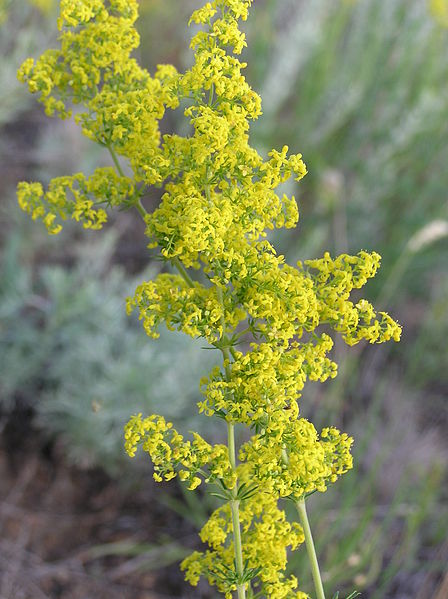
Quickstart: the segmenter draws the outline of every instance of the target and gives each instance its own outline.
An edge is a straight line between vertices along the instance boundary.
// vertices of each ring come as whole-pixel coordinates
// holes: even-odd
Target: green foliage
[[[446,356],[446,343],[448,336],[448,277],[443,277],[434,283],[430,306],[422,315],[422,319],[420,333],[413,344],[410,352],[409,369],[409,376],[412,382],[422,388],[433,385],[439,389],[439,393],[443,394],[443,386],[448,384],[448,370],[442,366],[442,362]]]
[[[16,401],[30,403],[36,411],[38,422],[50,434],[60,434],[65,441],[68,453],[72,459],[89,464],[100,464],[110,471],[118,471],[123,457],[122,440],[123,425],[132,411],[161,409],[175,421],[182,421],[184,427],[197,426],[193,408],[198,394],[198,379],[206,370],[211,358],[208,352],[201,352],[199,343],[165,333],[156,345],[148,340],[134,320],[126,316],[124,299],[136,283],[126,277],[121,269],[110,264],[115,241],[113,236],[106,236],[101,243],[90,241],[78,248],[76,265],[71,270],[57,266],[46,266],[33,275],[32,269],[19,261],[21,245],[19,234],[11,235],[4,253],[1,270],[0,305],[0,354],[5,357],[0,363],[0,399],[3,411],[11,411]]]
[[[50,42],[51,38],[55,37],[56,27],[46,18],[46,14],[38,9],[39,2],[28,2],[24,0],[0,0],[0,54],[2,58],[0,62],[0,126],[11,122],[17,114],[29,107],[32,102],[29,96],[25,94],[16,77],[17,65],[21,63],[26,56],[41,50]],[[50,9],[51,1],[42,0],[41,5],[47,4]]]
[[[350,595],[345,598],[348,599],[354,599],[359,596],[361,594],[356,591],[352,592],[354,593],[350,593]],[[333,599],[339,599],[339,591],[334,594]]]
[[[413,580],[418,580],[422,572],[418,565],[419,553],[438,546],[437,532],[431,524],[436,520],[443,529],[448,522],[448,512],[444,503],[442,483],[446,476],[446,452],[433,432],[420,430],[414,420],[417,398],[407,391],[405,396],[395,389],[393,376],[384,377],[376,390],[373,402],[365,412],[351,415],[350,429],[358,432],[358,442],[354,448],[354,459],[358,466],[330,493],[322,496],[315,494],[310,502],[311,518],[318,552],[322,555],[322,574],[327,589],[339,588],[348,593],[354,586],[371,598],[396,597],[397,576],[409,580],[408,586],[404,586],[405,592],[414,592]],[[304,556],[297,552],[291,556],[290,566],[294,571],[301,570],[305,563]],[[434,561],[430,568],[435,573],[442,573],[443,565]],[[301,581],[305,589],[311,589],[311,581],[309,576]]]
[[[384,270],[390,269],[412,235],[425,224],[448,213],[443,200],[448,183],[447,159],[448,107],[445,90],[448,68],[445,56],[448,49],[448,31],[440,27],[429,14],[427,4],[418,0],[360,0],[353,2],[323,0],[303,6],[272,2],[276,18],[271,25],[271,32],[287,15],[288,23],[282,36],[265,36],[268,68],[258,75],[262,92],[264,116],[259,122],[257,134],[263,146],[278,139],[299,143],[313,168],[301,187],[301,207],[308,226],[300,230],[300,247],[293,232],[285,242],[294,254],[320,253],[329,241],[338,252],[369,246],[375,239],[375,247],[383,257]],[[443,268],[439,253],[433,252],[430,263],[427,255],[417,261],[418,275],[428,279],[429,267]],[[417,277],[406,278],[405,286],[414,294],[423,292]]]

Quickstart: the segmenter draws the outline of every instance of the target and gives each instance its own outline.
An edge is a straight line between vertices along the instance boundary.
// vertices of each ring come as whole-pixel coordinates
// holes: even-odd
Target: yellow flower
[[[202,413],[253,428],[253,435],[240,449],[238,467],[225,444],[212,444],[195,432],[186,440],[162,415],[133,416],[125,426],[125,449],[132,458],[139,447],[151,457],[157,483],[178,477],[192,491],[204,482],[216,485],[224,504],[214,512],[199,534],[209,549],[191,554],[182,564],[187,581],[196,586],[201,576],[230,599],[242,572],[235,573],[232,508],[240,510],[245,566],[256,593],[274,599],[306,599],[294,576],[286,577],[287,549],[294,550],[304,541],[301,526],[289,522],[277,503],[281,497],[300,498],[311,492],[324,490],[352,467],[351,437],[330,426],[319,434],[311,423],[299,416],[299,400],[306,380],[324,381],[337,375],[337,366],[330,356],[334,334],[340,334],[346,343],[399,341],[401,328],[386,312],[377,313],[368,300],[351,296],[376,274],[380,261],[379,254],[361,251],[356,255],[329,256],[290,266],[266,238],[271,229],[296,226],[299,216],[296,199],[277,192],[280,185],[292,178],[299,182],[308,172],[300,154],[289,153],[288,146],[271,150],[265,159],[249,143],[249,125],[261,115],[261,99],[244,78],[245,63],[238,58],[247,43],[238,21],[246,19],[252,0],[212,0],[193,13],[190,22],[203,26],[190,41],[195,56],[191,67],[181,74],[171,65],[158,65],[153,76],[130,56],[140,43],[135,27],[138,5],[137,0],[60,0],[59,46],[23,63],[17,75],[39,99],[48,115],[69,119],[73,105],[77,107],[75,120],[84,135],[108,149],[115,166],[96,169],[90,176],[78,173],[53,179],[45,189],[39,182],[21,182],[18,187],[18,205],[35,220],[41,220],[50,234],[59,233],[68,218],[81,223],[85,228],[100,229],[107,220],[107,209],[136,207],[143,213],[149,247],[158,250],[160,258],[179,267],[178,275],[165,272],[139,285],[127,302],[128,313],[137,310],[147,335],[158,338],[160,325],[203,339],[225,355],[225,360],[200,381],[203,398],[197,405]],[[181,108],[190,130],[187,135],[160,134],[160,123],[167,111]],[[162,189],[160,204],[148,215],[139,202],[151,185]],[[203,271],[200,281],[190,278],[189,268]],[[432,2],[432,9],[441,16],[443,9],[441,2]]]

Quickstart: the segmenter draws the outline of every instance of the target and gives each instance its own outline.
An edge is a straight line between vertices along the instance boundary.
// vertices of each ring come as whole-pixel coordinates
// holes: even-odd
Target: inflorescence
[[[133,416],[125,427],[125,449],[132,458],[139,447],[151,457],[156,482],[179,477],[192,491],[203,482],[213,485],[223,502],[199,533],[207,549],[195,552],[181,563],[187,580],[195,586],[202,575],[229,598],[237,587],[252,588],[257,595],[277,599],[304,598],[295,577],[285,575],[287,550],[294,550],[304,541],[301,525],[288,522],[279,500],[286,498],[297,501],[316,491],[321,491],[352,467],[351,437],[330,426],[319,433],[309,421],[299,417],[299,400],[306,380],[323,381],[336,376],[337,367],[331,357],[333,330],[351,346],[363,340],[374,343],[400,339],[401,328],[386,312],[377,313],[366,299],[351,300],[351,291],[359,289],[378,271],[380,255],[361,250],[357,255],[326,256],[289,266],[267,238],[268,230],[296,227],[299,212],[294,198],[276,194],[278,186],[293,176],[297,182],[307,173],[300,154],[288,155],[288,147],[270,151],[266,160],[249,144],[249,122],[261,116],[261,100],[243,77],[244,64],[238,57],[247,43],[238,22],[247,18],[251,0],[214,0],[193,13],[190,22],[200,26],[190,43],[194,53],[194,65],[183,74],[170,65],[160,65],[153,76],[130,56],[140,43],[135,24],[138,6],[136,0],[60,0],[60,48],[48,50],[37,60],[26,59],[18,74],[44,106],[47,114],[66,119],[73,113],[85,136],[110,150],[116,167],[99,168],[87,177],[81,173],[53,179],[45,190],[39,182],[18,184],[19,205],[35,219],[41,219],[51,234],[59,233],[67,219],[79,221],[87,228],[100,229],[107,220],[108,209],[136,207],[144,217],[149,246],[178,270],[178,274],[163,273],[139,286],[126,304],[129,312],[137,309],[148,336],[157,338],[160,323],[195,338],[200,336],[223,353],[224,360],[201,381],[200,413],[221,418],[231,427],[240,422],[252,431],[234,459],[231,446],[209,443],[198,434],[187,440],[160,416]],[[161,134],[159,124],[167,110],[182,110],[192,127],[188,135]],[[149,186],[163,189],[159,206],[149,214],[140,203]],[[238,569],[235,557],[235,508],[239,509],[244,565]],[[124,175],[118,157],[127,163]]]

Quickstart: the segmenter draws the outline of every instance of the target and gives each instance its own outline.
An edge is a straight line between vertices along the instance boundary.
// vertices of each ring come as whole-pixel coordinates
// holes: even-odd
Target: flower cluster
[[[158,482],[164,480],[169,481],[178,475],[182,481],[188,481],[190,490],[194,489],[201,484],[201,479],[198,474],[204,475],[206,482],[211,482],[218,478],[227,486],[234,487],[236,475],[232,469],[229,461],[227,447],[223,445],[210,445],[197,433],[193,434],[193,441],[185,440],[173,427],[172,422],[166,422],[163,417],[154,415],[144,418],[139,414],[130,419],[125,428],[125,449],[130,457],[134,456],[139,445],[149,454],[154,466],[154,479]],[[208,474],[203,473],[207,466]]]
[[[299,499],[308,494],[316,491],[325,492],[328,484],[336,481],[338,477],[352,468],[352,458],[350,451],[353,440],[345,433],[341,433],[333,427],[323,429],[319,439],[316,428],[304,418],[292,420],[288,419],[282,431],[268,426],[261,434],[255,435],[240,448],[240,459],[251,466],[251,480],[259,481],[264,491],[277,497],[291,497]]]
[[[279,509],[275,497],[264,492],[245,501],[240,513],[245,556],[253,569],[259,573],[259,580],[254,583],[254,592],[262,589],[263,595],[272,599],[284,599],[291,597],[298,599],[306,599],[307,595],[297,590],[298,582],[295,576],[286,577],[284,573],[287,562],[287,549],[294,550],[304,541],[302,527],[296,523],[289,523],[283,510]],[[210,518],[200,532],[200,539],[211,548],[203,553],[197,551],[184,560],[181,567],[186,573],[186,578],[193,586],[197,585],[201,576],[205,576],[210,584],[214,585],[230,599],[236,587],[235,582],[229,581],[228,572],[233,569],[234,552],[230,509],[228,503],[213,512]]]
[[[97,168],[90,177],[86,178],[82,172],[74,175],[54,178],[50,183],[45,193],[41,183],[33,183],[21,182],[18,187],[17,195],[20,207],[32,216],[33,220],[41,219],[50,234],[58,234],[61,230],[63,221],[70,218],[83,223],[84,228],[100,229],[107,220],[106,206],[121,206],[132,200],[135,193],[133,181],[126,177],[118,175],[112,167]]]
[[[244,312],[233,305],[230,297],[226,304],[220,303],[216,288],[203,286],[197,283],[192,286],[188,285],[180,275],[161,274],[153,281],[142,283],[137,289],[133,298],[128,298],[127,303],[128,314],[138,306],[145,330],[149,336],[155,338],[159,336],[157,329],[159,323],[163,321],[170,330],[180,330],[192,337],[204,337],[211,343],[218,340],[223,334],[222,321],[229,323],[235,328],[244,317]]]
[[[200,382],[205,399],[199,403],[200,411],[210,416],[217,412],[231,422],[238,422],[251,426],[258,424],[263,427],[268,419],[276,418],[287,412],[292,419],[297,418],[298,414],[297,400],[307,379],[323,381],[336,376],[336,364],[326,356],[333,346],[331,338],[323,332],[321,337],[307,343],[292,342],[288,349],[268,343],[252,344],[251,350],[244,353],[235,350],[231,365],[224,362],[224,368],[215,367],[208,377],[204,377]],[[225,369],[230,366],[230,377]]]
[[[379,320],[372,305],[364,299],[359,300],[355,306],[349,299],[350,294],[353,289],[360,289],[371,277],[375,276],[380,263],[380,256],[375,252],[370,254],[362,250],[357,256],[341,255],[333,260],[327,252],[322,259],[305,261],[305,265],[312,269],[311,276],[314,280],[320,321],[329,323],[335,331],[340,332],[348,345],[353,345],[364,339],[372,343],[380,343],[391,340],[399,341],[401,333],[401,328],[386,312],[380,312]]]
[[[135,206],[144,218],[149,245],[180,274],[163,273],[139,286],[127,304],[128,313],[137,309],[148,336],[157,337],[160,324],[203,339],[222,352],[224,361],[200,382],[203,398],[198,404],[200,412],[223,419],[228,429],[229,446],[209,443],[197,434],[187,441],[161,416],[133,416],[125,428],[125,448],[132,458],[140,445],[154,463],[154,478],[159,482],[179,476],[192,490],[203,482],[214,484],[224,504],[214,512],[199,534],[210,549],[195,552],[182,563],[188,581],[195,586],[201,575],[229,597],[235,589],[241,598],[250,586],[260,596],[278,599],[304,599],[295,578],[286,576],[287,549],[294,550],[304,540],[301,526],[289,523],[279,501],[284,498],[300,501],[309,494],[325,488],[352,467],[351,438],[331,426],[318,433],[312,424],[299,416],[299,397],[307,380],[324,381],[337,375],[337,366],[331,358],[333,330],[351,346],[363,340],[375,343],[399,339],[401,328],[387,313],[377,313],[366,299],[349,299],[378,271],[380,256],[362,250],[357,256],[324,257],[290,266],[266,238],[271,229],[296,226],[299,215],[295,199],[277,192],[278,186],[293,176],[298,182],[307,172],[301,154],[289,155],[287,147],[269,152],[266,160],[249,144],[249,123],[261,115],[261,100],[244,78],[245,63],[237,58],[247,43],[238,22],[247,18],[251,0],[214,0],[192,14],[191,22],[203,26],[192,38],[193,65],[181,74],[172,65],[160,65],[152,76],[130,56],[140,41],[134,26],[137,15],[137,0],[60,0],[60,48],[46,51],[37,61],[26,59],[18,75],[39,98],[48,114],[69,118],[73,104],[77,106],[75,119],[86,136],[108,149],[116,168],[97,169],[89,178],[81,174],[53,179],[45,192],[40,183],[19,183],[19,205],[35,219],[42,219],[50,233],[58,233],[67,217],[82,222],[85,227],[100,228],[107,218],[107,208]],[[191,128],[187,135],[161,134],[159,124],[167,109],[182,108]],[[162,188],[160,204],[149,214],[140,203],[148,185]],[[236,453],[232,430],[236,423],[252,428],[252,436]],[[125,177],[119,160],[125,160],[132,175]],[[194,278],[199,268],[204,276]]]

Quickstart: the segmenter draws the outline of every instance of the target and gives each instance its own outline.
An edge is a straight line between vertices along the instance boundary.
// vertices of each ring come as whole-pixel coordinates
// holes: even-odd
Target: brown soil
[[[20,446],[4,438],[0,451],[0,599],[153,599],[186,596],[183,590],[185,586],[177,566],[183,546],[194,544],[196,535],[192,528],[154,499],[150,476],[138,491],[125,490],[99,469],[85,471],[66,464],[61,452],[45,445],[35,432],[28,431]]]

